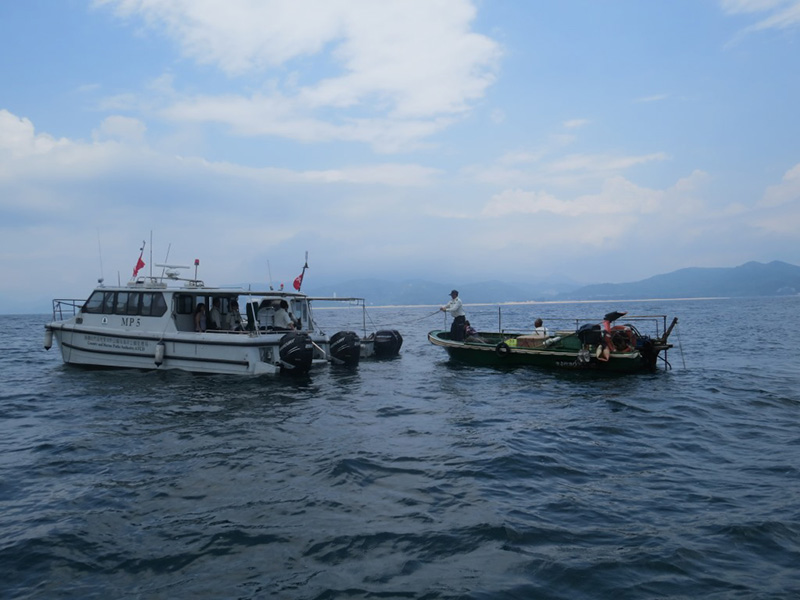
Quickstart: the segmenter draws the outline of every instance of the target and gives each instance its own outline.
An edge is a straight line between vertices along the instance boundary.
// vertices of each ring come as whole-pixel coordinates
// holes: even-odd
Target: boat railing
[[[614,322],[614,325],[630,324],[637,328],[643,335],[650,335],[655,338],[661,338],[667,329],[667,315],[624,315]],[[551,335],[563,336],[575,333],[583,325],[600,323],[603,319],[595,319],[564,317],[548,317],[546,325]],[[513,327],[505,327],[500,329],[500,333],[511,335],[519,335],[530,333],[530,330]]]
[[[80,312],[85,300],[86,299],[53,299],[53,321],[62,321],[74,317]]]
[[[360,310],[361,314],[361,322],[359,326],[362,331],[362,338],[367,339],[367,321],[369,317],[366,308],[366,302],[364,298],[358,297],[335,297],[308,297],[309,303],[323,303],[327,305],[322,306],[316,305],[322,309],[353,309]],[[314,321],[314,327],[321,332],[322,328]],[[341,303],[344,306],[334,306]]]

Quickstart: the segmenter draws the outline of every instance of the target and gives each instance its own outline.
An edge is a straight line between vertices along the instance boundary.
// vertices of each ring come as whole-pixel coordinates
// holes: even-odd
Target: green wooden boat
[[[529,366],[554,369],[589,370],[625,373],[657,370],[659,359],[668,369],[667,351],[674,346],[667,341],[678,320],[676,316],[667,328],[665,315],[629,316],[623,325],[612,324],[627,313],[615,312],[606,315],[601,323],[586,323],[581,325],[579,319],[569,319],[577,323],[575,328],[558,330],[548,335],[534,335],[508,331],[490,332],[482,331],[466,337],[463,341],[452,340],[450,331],[435,330],[428,333],[428,339],[433,344],[444,348],[452,360],[476,365],[491,366]],[[643,334],[646,324],[649,334]]]

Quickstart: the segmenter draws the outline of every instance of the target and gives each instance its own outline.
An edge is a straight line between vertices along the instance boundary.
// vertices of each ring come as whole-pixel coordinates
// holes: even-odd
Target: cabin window
[[[162,293],[142,293],[142,299],[141,310],[140,314],[143,316],[149,316],[160,317],[166,312],[167,307]]]
[[[123,315],[127,314],[128,296],[128,292],[118,292],[117,295],[115,307],[115,314]]]
[[[156,316],[161,317],[167,310],[167,306],[166,302],[162,293],[153,293],[153,299],[151,309],[151,316]]]
[[[140,314],[139,309],[139,305],[142,294],[135,292],[129,292],[128,297],[127,305],[125,308],[127,314],[131,315],[135,315]]]
[[[104,292],[100,291],[94,291],[84,305],[83,312],[88,313],[101,313],[103,304]]]
[[[181,294],[176,296],[177,312],[179,314],[193,314],[195,306],[194,303],[194,296]]]
[[[115,292],[105,292],[104,294],[103,305],[102,310],[103,314],[113,314],[115,305]]]
[[[143,316],[151,316],[152,304],[152,293],[143,293],[142,296],[141,310],[140,314]]]

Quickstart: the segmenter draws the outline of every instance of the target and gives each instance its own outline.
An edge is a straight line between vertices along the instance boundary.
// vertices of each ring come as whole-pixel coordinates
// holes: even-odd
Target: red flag
[[[304,273],[302,273],[293,281],[293,286],[295,290],[300,291],[303,279]]]
[[[133,271],[133,277],[136,277],[140,269],[142,269],[145,265],[145,263],[142,258],[143,251],[142,251],[135,267]]]

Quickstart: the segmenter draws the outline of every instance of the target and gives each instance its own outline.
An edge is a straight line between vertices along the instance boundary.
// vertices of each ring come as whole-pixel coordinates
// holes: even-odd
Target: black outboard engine
[[[361,349],[361,341],[358,335],[352,331],[339,331],[330,338],[330,354],[335,363],[351,366],[357,365],[360,359]]]
[[[286,373],[297,374],[307,373],[311,369],[313,354],[313,347],[311,339],[308,334],[301,332],[291,332],[284,335],[281,339],[279,345],[279,354],[281,367],[281,371]]]
[[[602,340],[602,335],[601,326],[598,324],[586,324],[579,327],[577,331],[577,335],[583,345],[599,345]]]
[[[379,358],[383,358],[392,357],[398,355],[403,342],[401,334],[396,330],[380,330],[375,333],[374,338],[374,355]]]

